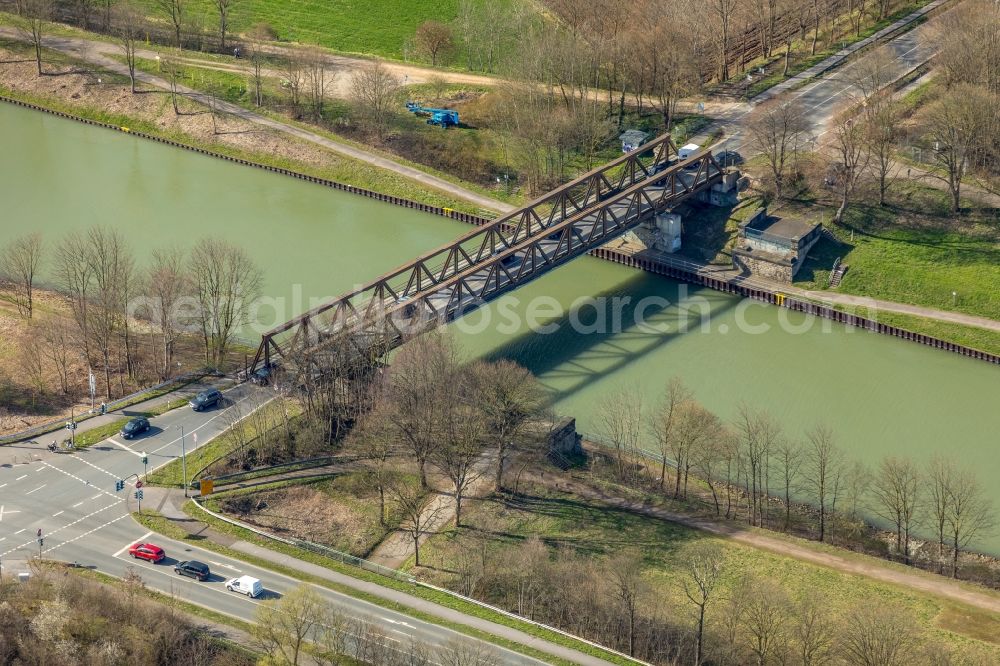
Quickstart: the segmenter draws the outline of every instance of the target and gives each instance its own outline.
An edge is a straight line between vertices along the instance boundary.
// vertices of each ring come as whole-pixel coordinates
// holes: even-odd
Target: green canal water
[[[532,369],[551,390],[557,411],[577,417],[581,431],[597,431],[596,415],[603,398],[620,387],[632,387],[652,407],[670,376],[680,376],[696,391],[698,399],[724,417],[732,417],[740,401],[772,411],[793,438],[820,421],[834,427],[839,445],[854,457],[872,463],[889,454],[925,459],[937,451],[975,469],[1000,504],[1000,369],[943,352],[692,287],[584,257],[503,298],[453,326],[468,356],[509,357]],[[0,104],[0,243],[27,230],[40,230],[51,242],[67,231],[101,223],[121,229],[131,241],[140,263],[153,247],[175,244],[189,246],[202,235],[223,235],[245,247],[266,270],[265,292],[279,307],[261,309],[262,316],[284,318],[309,307],[311,300],[335,295],[469,229],[465,225],[34,112]],[[597,296],[607,305],[607,317],[598,316],[593,306],[584,306],[576,318],[554,313]],[[557,330],[547,334],[532,332],[524,321],[527,314]],[[693,318],[687,331],[678,331],[685,312],[704,313],[704,326]],[[1000,555],[1000,535],[987,539],[982,546]],[[575,332],[570,319],[576,319],[585,331]]]

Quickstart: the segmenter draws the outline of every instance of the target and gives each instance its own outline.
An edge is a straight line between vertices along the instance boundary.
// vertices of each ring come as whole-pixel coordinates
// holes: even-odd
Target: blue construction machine
[[[414,114],[427,117],[427,124],[436,125],[445,128],[459,125],[459,115],[457,111],[445,109],[441,109],[422,107],[417,102],[408,101],[406,104],[407,109]]]

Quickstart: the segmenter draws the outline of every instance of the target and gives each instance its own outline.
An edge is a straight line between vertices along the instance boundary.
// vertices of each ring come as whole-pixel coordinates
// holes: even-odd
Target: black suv
[[[203,582],[208,579],[210,574],[209,568],[206,564],[193,560],[191,561],[183,561],[178,563],[174,566],[174,570],[177,574],[191,577]]]
[[[136,417],[127,422],[120,431],[120,435],[126,439],[130,439],[141,433],[149,430],[150,424],[147,418],[143,417]]]
[[[189,403],[194,411],[200,411],[217,405],[222,401],[223,397],[221,393],[218,389],[209,389],[196,395]]]

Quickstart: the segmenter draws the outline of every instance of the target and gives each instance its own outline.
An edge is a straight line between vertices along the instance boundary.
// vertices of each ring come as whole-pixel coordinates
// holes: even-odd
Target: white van
[[[261,580],[245,575],[240,577],[226,581],[226,589],[231,592],[239,592],[245,594],[251,598],[255,598],[263,592],[263,588]]]
[[[700,151],[700,146],[696,144],[691,143],[685,145],[678,150],[678,156],[681,161],[686,160],[696,153]]]

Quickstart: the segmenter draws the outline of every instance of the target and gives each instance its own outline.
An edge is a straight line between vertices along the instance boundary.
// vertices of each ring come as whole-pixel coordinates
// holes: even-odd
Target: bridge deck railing
[[[476,230],[385,275],[375,281],[312,310],[266,333],[253,365],[269,361],[272,350],[285,357],[295,348],[309,348],[337,332],[369,332],[396,340],[421,331],[423,325],[412,325],[424,319],[450,320],[466,300],[484,301],[604,242],[621,233],[654,210],[673,205],[715,181],[723,172],[708,151],[671,165],[672,145],[665,135],[650,149],[654,158],[645,162],[624,156],[611,164],[626,171],[617,183],[609,188],[604,167],[570,184],[577,189],[544,197],[533,204],[556,201],[561,210],[544,218],[530,205],[497,221],[488,228]],[[365,330],[366,322],[379,321],[379,330]],[[441,294],[448,295],[443,312]],[[409,322],[405,330],[394,322]],[[507,267],[511,261],[517,264],[516,271]],[[476,274],[481,273],[475,286],[471,283]]]

